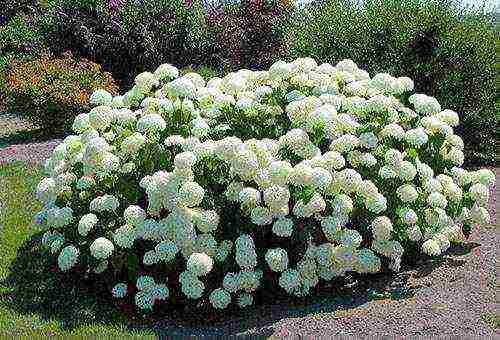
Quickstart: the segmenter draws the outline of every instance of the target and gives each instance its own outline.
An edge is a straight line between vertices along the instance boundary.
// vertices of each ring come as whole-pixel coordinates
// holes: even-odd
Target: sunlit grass
[[[34,191],[38,182],[42,175],[40,169],[34,166],[29,166],[22,163],[17,163],[13,164],[0,164],[0,227],[1,231],[0,246],[0,280],[5,279],[8,271],[8,267],[10,263],[15,256],[18,248],[27,238],[34,233],[33,224],[33,216],[41,207],[40,203],[35,199]]]
[[[499,313],[485,313],[481,315],[481,319],[491,328],[496,331],[497,330],[500,328],[500,316],[497,314]]]
[[[36,314],[22,314],[12,309],[9,303],[16,296],[12,296],[12,289],[6,284],[1,282],[8,276],[10,263],[15,259],[17,251],[23,243],[39,230],[33,224],[33,215],[40,210],[41,205],[35,198],[35,190],[38,182],[42,176],[42,170],[36,166],[19,163],[13,164],[0,164],[0,226],[1,230],[0,247],[0,338],[8,338],[16,336],[43,337],[52,335],[73,336],[115,336],[121,338],[157,338],[152,330],[129,330],[126,323],[102,324],[84,323],[72,328],[65,328],[66,320],[51,319],[47,320]]]

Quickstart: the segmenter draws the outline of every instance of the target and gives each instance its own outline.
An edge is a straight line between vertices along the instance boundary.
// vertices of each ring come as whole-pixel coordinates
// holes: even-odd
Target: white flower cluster
[[[136,286],[138,290],[135,296],[135,302],[137,306],[142,309],[148,310],[152,310],[153,306],[157,300],[166,300],[169,296],[169,290],[166,284],[157,284],[154,279],[150,276],[145,276],[141,276],[137,279]],[[121,297],[125,296],[126,292],[124,289],[123,284],[117,284],[114,288],[114,292],[123,296],[116,296]],[[117,288],[118,285],[122,285],[118,289]]]
[[[435,98],[413,92],[414,84],[411,79],[382,73],[372,77],[350,60],[320,64],[311,58],[300,58],[291,62],[278,61],[265,71],[241,70],[206,81],[196,73],[181,75],[173,65],[163,64],[155,71],[138,74],[132,89],[122,96],[113,96],[99,89],[90,98],[93,109],[76,117],[73,127],[75,134],[65,138],[44,165],[47,176],[37,186],[37,196],[45,206],[35,219],[46,231],[42,241],[58,258],[59,269],[67,271],[78,263],[78,258],[87,254],[100,261],[94,272],[103,273],[114,258],[144,250],[138,265],[153,276],[160,266],[179,272],[176,291],[191,299],[208,298],[214,308],[223,309],[234,301],[242,308],[252,304],[254,295],[268,275],[274,275],[281,289],[296,296],[306,296],[321,280],[330,280],[349,272],[376,273],[382,269],[381,257],[390,259],[390,270],[399,270],[408,242],[416,243],[423,253],[433,256],[441,255],[453,242],[464,242],[464,227],[491,223],[487,207],[490,187],[495,183],[495,175],[489,170],[468,171],[462,168],[464,143],[452,130],[460,123],[458,113],[441,107]],[[166,284],[156,284],[151,276],[143,275],[137,281],[136,305],[144,309],[152,309],[155,301],[168,299],[169,291]],[[121,282],[112,289],[112,295],[120,299],[128,294],[127,283]],[[224,278],[213,286],[214,277]],[[223,268],[233,269],[218,276]]]
[[[79,254],[79,250],[75,247],[71,245],[69,245],[62,249],[61,253],[59,255],[58,260],[58,264],[61,271],[66,271],[72,268],[76,263],[78,259]]]

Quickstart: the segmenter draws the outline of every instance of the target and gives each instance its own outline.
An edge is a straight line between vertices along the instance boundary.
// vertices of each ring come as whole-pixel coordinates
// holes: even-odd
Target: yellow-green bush
[[[52,60],[48,55],[29,61],[13,61],[5,74],[5,85],[7,111],[18,115],[40,125],[50,132],[62,132],[72,121],[77,114],[89,108],[88,104],[89,98],[93,91],[99,88],[103,88],[112,93],[117,93],[117,88],[110,74],[102,71],[99,65],[84,59],[80,60],[73,59],[69,53],[61,58]]]

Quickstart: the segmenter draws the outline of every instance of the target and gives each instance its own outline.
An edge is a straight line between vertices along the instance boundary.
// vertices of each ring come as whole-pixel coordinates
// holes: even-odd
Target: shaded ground
[[[453,335],[465,338],[482,337],[496,337],[500,332],[495,326],[498,322],[498,305],[496,295],[498,288],[496,273],[496,259],[498,252],[496,201],[498,194],[498,185],[491,192],[492,226],[483,230],[474,229],[465,247],[455,247],[449,250],[441,263],[427,263],[411,269],[403,270],[393,278],[385,277],[371,283],[369,288],[380,290],[384,288],[394,296],[400,291],[410,291],[409,296],[398,299],[388,298],[377,300],[370,299],[364,289],[355,289],[353,295],[340,299],[331,298],[312,302],[306,306],[298,306],[278,304],[269,306],[260,307],[244,317],[231,317],[223,323],[216,324],[212,327],[183,327],[173,321],[165,321],[150,327],[161,337],[184,336],[214,336],[241,335],[285,337],[290,336],[337,337],[353,335],[359,338],[370,338],[374,336],[407,336],[411,335],[440,336]],[[11,162],[17,160],[39,164],[47,157],[59,141],[53,140],[43,142],[29,143],[0,147],[0,162]],[[496,168],[497,184],[500,172]]]

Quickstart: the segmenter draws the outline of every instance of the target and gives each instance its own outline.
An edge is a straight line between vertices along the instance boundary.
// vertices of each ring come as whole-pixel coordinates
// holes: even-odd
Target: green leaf
[[[133,282],[136,278],[137,268],[138,270],[139,264],[139,260],[137,255],[132,253],[129,253],[127,259],[127,264],[129,280]]]

